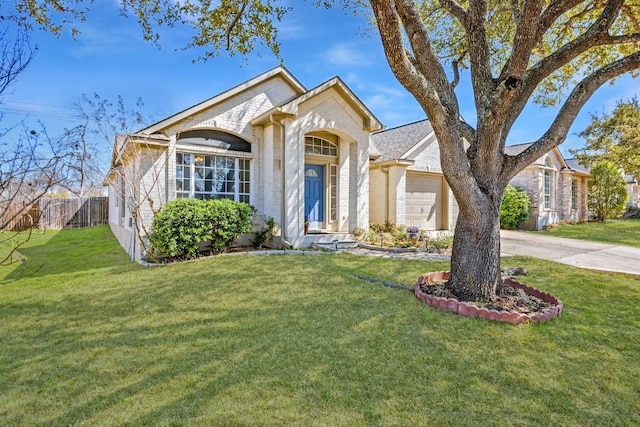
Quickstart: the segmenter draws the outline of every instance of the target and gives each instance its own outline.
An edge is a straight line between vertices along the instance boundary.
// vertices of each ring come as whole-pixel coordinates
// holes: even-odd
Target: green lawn
[[[583,224],[571,224],[554,227],[544,231],[542,233],[559,237],[563,237],[602,242],[629,246],[640,247],[640,219],[625,219],[623,220],[608,220],[604,222],[591,222]]]
[[[354,272],[411,286],[421,273],[447,268],[446,264],[380,259],[350,255],[221,257],[149,269],[129,263],[106,227],[36,234],[22,251],[28,262],[0,268],[0,426],[222,425],[227,426],[352,426],[605,425],[630,426],[640,424],[640,281],[621,275],[607,275],[525,258],[505,258],[506,265],[520,265],[530,270],[525,282],[555,294],[566,304],[562,317],[539,325],[514,326],[452,315],[422,305],[409,293],[355,279]]]

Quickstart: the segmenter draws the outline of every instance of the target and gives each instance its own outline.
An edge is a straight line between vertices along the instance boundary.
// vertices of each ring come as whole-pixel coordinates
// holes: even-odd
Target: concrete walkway
[[[503,256],[509,256],[520,255],[549,260],[581,268],[602,271],[624,273],[640,277],[640,248],[636,248],[602,243],[548,236],[534,233],[501,230],[501,251]],[[411,259],[427,261],[449,261],[451,256],[444,254],[434,254],[423,252],[406,252],[402,253],[388,252],[359,248],[344,250],[350,253],[387,258],[404,259]]]
[[[503,255],[518,255],[529,256],[553,261],[581,268],[603,271],[625,273],[640,276],[640,248],[636,248],[624,246],[548,236],[532,233],[501,230],[501,250]]]

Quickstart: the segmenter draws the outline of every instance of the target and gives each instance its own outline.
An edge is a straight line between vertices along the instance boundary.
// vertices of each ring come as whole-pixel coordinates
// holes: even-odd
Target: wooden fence
[[[24,213],[8,223],[5,229],[15,231],[21,231],[31,228],[49,229],[80,228],[108,224],[108,197],[90,197],[88,198],[43,198],[31,206],[25,209],[24,203],[12,202],[10,208],[3,210],[4,219],[0,223],[4,222],[22,210]]]

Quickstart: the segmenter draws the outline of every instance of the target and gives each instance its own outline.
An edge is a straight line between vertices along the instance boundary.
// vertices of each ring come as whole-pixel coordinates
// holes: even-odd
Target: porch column
[[[354,144],[355,152],[355,161],[354,170],[356,182],[355,192],[356,196],[353,209],[355,212],[355,222],[347,232],[351,232],[356,228],[368,229],[369,225],[369,139],[369,135],[367,134]]]
[[[278,207],[274,192],[274,126],[271,122],[263,128],[263,138],[259,179],[259,185],[261,186],[260,197],[261,203],[257,206],[264,216],[276,218],[279,206]]]
[[[175,134],[170,137],[169,145],[166,154],[166,163],[167,177],[166,196],[166,200],[169,201],[175,199],[176,191],[176,136]]]
[[[580,209],[579,215],[579,219],[588,219],[588,178],[584,177],[580,181],[579,201]]]
[[[284,231],[284,235],[285,239],[290,239],[304,235],[304,142],[304,137],[295,121],[291,119],[284,119],[282,122],[284,135],[283,140],[282,165],[283,169],[283,218],[281,226]]]
[[[441,227],[444,231],[450,229],[451,219],[451,202],[450,197],[451,193],[450,188],[444,176],[442,179],[442,200],[441,204],[442,208],[442,218]]]
[[[406,167],[402,166],[389,166],[388,170],[389,176],[389,206],[388,221],[397,225],[406,223]]]
[[[560,220],[571,220],[571,214],[572,184],[572,180],[573,174],[568,170],[562,170],[560,173],[560,184],[561,188],[559,201],[560,199]]]
[[[338,192],[337,209],[336,217],[338,225],[337,230],[341,232],[349,232],[350,207],[356,202],[351,198],[355,198],[355,188],[356,182],[352,178],[350,171],[350,164],[352,144],[340,137],[339,143],[338,172],[338,184],[339,188]]]

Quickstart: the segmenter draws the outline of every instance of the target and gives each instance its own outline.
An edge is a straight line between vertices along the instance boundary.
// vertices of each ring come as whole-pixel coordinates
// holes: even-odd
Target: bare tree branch
[[[29,65],[33,59],[37,49],[31,47],[25,32],[19,31],[17,36],[13,40],[8,37],[8,28],[5,28],[0,34],[0,94],[4,93],[5,91]]]

